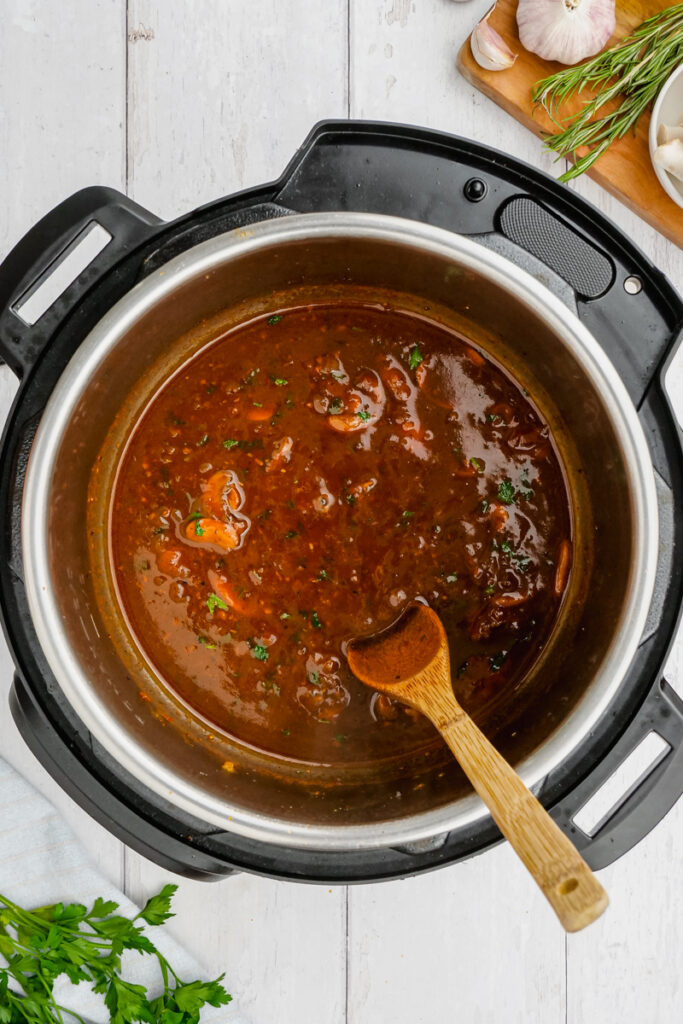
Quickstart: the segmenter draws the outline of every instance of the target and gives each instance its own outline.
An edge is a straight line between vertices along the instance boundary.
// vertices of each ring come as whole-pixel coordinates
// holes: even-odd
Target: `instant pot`
[[[135,850],[179,873],[211,879],[238,869],[305,881],[350,882],[405,876],[466,858],[501,840],[481,802],[464,788],[456,766],[398,764],[383,774],[273,764],[190,721],[177,729],[177,706],[163,694],[144,701],[134,653],[106,628],[101,584],[87,545],[86,498],[91,471],[113,422],[122,422],[121,440],[148,398],[141,385],[206,343],[216,328],[269,309],[267,302],[359,287],[403,291],[481,327],[506,351],[506,363],[557,411],[554,425],[576,499],[575,540],[592,553],[532,687],[500,709],[487,730],[594,869],[627,851],[665,815],[683,791],[683,703],[661,675],[679,617],[683,593],[683,490],[681,433],[666,396],[664,378],[681,336],[683,303],[672,287],[635,247],[593,208],[545,175],[492,149],[439,133],[393,125],[328,121],[316,127],[278,181],[211,204],[166,224],[112,189],[85,188],[52,211],[23,238],[0,267],[0,355],[22,380],[4,434],[0,459],[0,595],[4,628],[17,670],[11,694],[11,710],[25,740],[48,771],[89,813]],[[667,744],[657,762],[589,835],[573,817],[651,731]],[[103,250],[34,324],[24,322],[24,303],[95,223],[112,236]]]

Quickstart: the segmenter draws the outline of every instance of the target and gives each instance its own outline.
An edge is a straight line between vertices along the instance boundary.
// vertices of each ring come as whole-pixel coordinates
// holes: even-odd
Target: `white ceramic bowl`
[[[683,208],[683,183],[665,170],[654,161],[654,152],[657,147],[659,129],[662,124],[677,125],[683,114],[683,63],[672,73],[663,86],[656,101],[651,118],[649,136],[649,143],[650,155],[654,170],[661,185],[674,202]]]

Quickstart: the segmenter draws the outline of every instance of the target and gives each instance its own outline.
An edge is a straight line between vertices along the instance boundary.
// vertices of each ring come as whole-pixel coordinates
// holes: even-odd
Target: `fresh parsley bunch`
[[[103,993],[111,1024],[142,1022],[146,1024],[198,1024],[202,1007],[207,1003],[215,1007],[227,1004],[231,998],[220,983],[223,975],[214,981],[182,983],[165,958],[143,932],[141,921],[151,926],[162,925],[171,915],[171,901],[177,886],[165,885],[132,920],[115,914],[119,904],[97,898],[90,910],[80,904],[56,904],[28,912],[0,894],[0,952],[8,966],[0,969],[0,1024],[84,1024],[83,1017],[54,1001],[53,990],[55,980],[64,973],[73,984],[88,982],[96,993]],[[126,949],[157,957],[164,988],[159,998],[150,999],[144,986],[131,983],[120,977],[121,955]]]

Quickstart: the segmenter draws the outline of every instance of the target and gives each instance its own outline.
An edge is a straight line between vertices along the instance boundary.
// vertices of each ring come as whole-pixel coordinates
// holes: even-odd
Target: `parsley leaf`
[[[338,398],[333,398],[330,402],[328,406],[328,415],[337,415],[342,412],[343,405],[342,400]]]
[[[275,325],[279,323],[283,319],[282,315],[277,314],[269,317],[267,320],[268,325]]]
[[[423,361],[424,357],[417,345],[414,345],[410,352],[409,361],[409,368],[412,370],[416,369]]]
[[[167,884],[162,888],[160,892],[149,899],[138,916],[143,919],[146,923],[153,926],[157,926],[162,924],[174,915],[171,911],[171,901],[177,890],[177,885],[171,884]]]
[[[357,414],[361,421],[366,422],[370,419],[370,413],[364,410],[360,410]]]
[[[504,504],[512,504],[515,500],[515,489],[510,479],[505,479],[498,485],[498,499]]]
[[[216,608],[227,611],[229,607],[227,603],[219,596],[215,593],[211,593],[206,601],[207,606],[210,614],[213,615]]]
[[[222,442],[224,448],[229,450],[236,446],[240,445],[240,441],[233,439],[227,439]]]
[[[257,660],[266,662],[269,657],[269,653],[266,647],[257,643],[253,640],[250,640],[249,643],[251,656]]]
[[[311,622],[315,629],[321,629],[323,624],[320,620],[316,611],[314,610],[311,615]]]

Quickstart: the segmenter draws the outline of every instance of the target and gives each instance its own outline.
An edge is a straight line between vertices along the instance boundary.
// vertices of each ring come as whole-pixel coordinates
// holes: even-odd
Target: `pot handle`
[[[24,377],[36,362],[61,321],[73,311],[86,293],[113,265],[152,234],[161,220],[116,190],[95,186],[78,191],[44,216],[17,244],[0,265],[0,358],[20,377]],[[47,295],[48,283],[67,258],[78,265],[73,280],[67,280],[51,301]],[[46,284],[47,309],[30,313],[30,299],[35,305],[43,298],[37,294]],[[77,253],[83,243],[92,253],[95,241],[100,249],[83,265],[83,252]],[[97,239],[91,237],[98,224],[101,230]]]
[[[589,866],[595,870],[608,866],[641,841],[663,818],[683,794],[683,701],[666,681],[658,679],[651,689],[635,718],[606,757],[596,767],[570,794],[571,808],[561,803],[552,809],[552,816],[569,835]],[[584,831],[575,821],[579,813],[640,745],[653,732],[666,743],[661,752],[617,803],[590,832]]]

